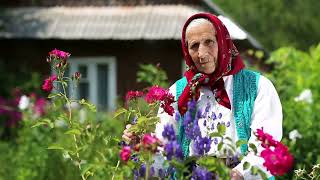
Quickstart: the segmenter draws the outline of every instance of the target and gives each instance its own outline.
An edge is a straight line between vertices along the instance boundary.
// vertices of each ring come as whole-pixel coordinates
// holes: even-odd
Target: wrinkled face
[[[191,26],[186,33],[186,39],[188,51],[198,71],[206,74],[210,74],[214,72],[217,66],[218,52],[218,46],[216,38],[216,32],[214,27],[211,23],[207,22],[194,26]]]

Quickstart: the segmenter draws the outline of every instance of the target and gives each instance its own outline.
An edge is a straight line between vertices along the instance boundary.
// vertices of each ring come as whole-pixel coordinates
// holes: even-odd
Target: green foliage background
[[[289,146],[290,150],[294,155],[295,159],[295,165],[294,169],[305,169],[310,170],[313,165],[320,163],[320,138],[320,122],[319,124],[320,116],[319,112],[320,110],[320,85],[319,81],[320,71],[320,44],[314,47],[311,47],[308,51],[304,52],[291,47],[284,47],[277,50],[272,53],[270,59],[266,62],[274,64],[274,69],[267,75],[274,83],[278,92],[282,103],[284,120],[283,123],[284,132],[282,141]],[[313,103],[308,103],[304,101],[295,102],[294,98],[298,96],[304,89],[311,89]],[[295,142],[289,139],[289,132],[295,129],[303,136]],[[283,179],[291,179],[293,174],[292,173],[282,178]]]
[[[274,50],[283,46],[292,46],[304,50],[320,41],[320,33],[318,33],[320,28],[320,12],[319,14],[320,1],[316,0],[307,0],[305,1],[297,0],[222,0],[213,0],[213,2],[219,6],[227,14],[247,31],[251,33],[254,37],[260,41],[267,50]]]

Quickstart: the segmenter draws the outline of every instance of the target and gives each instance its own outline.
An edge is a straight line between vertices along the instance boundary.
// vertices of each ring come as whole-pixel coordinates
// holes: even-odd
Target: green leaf
[[[210,137],[223,137],[219,134],[221,133],[215,132],[211,133],[210,132]]]
[[[72,129],[67,131],[66,130],[65,134],[74,135],[81,135],[81,131],[78,129]]]
[[[253,150],[256,155],[257,153],[257,148],[253,143],[249,143],[249,147]]]
[[[63,81],[61,82],[66,88],[68,86],[67,82]]]
[[[53,98],[57,96],[61,96],[62,95],[58,93],[56,94],[49,94],[48,97],[49,99]]]
[[[236,142],[236,146],[239,147],[244,144],[247,144],[249,142],[246,140],[239,140]]]
[[[96,112],[96,106],[95,105],[88,102],[84,99],[80,99],[82,100],[79,100],[79,104],[84,105],[86,105],[89,109],[90,110],[93,112]]]
[[[46,125],[48,123],[40,121],[38,122],[32,126],[30,127],[33,128],[37,127],[41,125]]]
[[[258,169],[258,174],[263,178],[261,179],[267,180],[268,178],[266,173],[260,169]]]
[[[247,170],[250,166],[250,163],[246,161],[247,162],[244,162],[243,166],[243,170]]]
[[[258,173],[258,168],[253,166],[250,170],[253,175],[257,175]]]
[[[223,142],[220,142],[218,145],[218,151],[220,151],[221,150],[223,146]]]
[[[64,150],[64,149],[61,145],[57,144],[53,144],[51,145],[46,149],[57,150]]]
[[[220,124],[217,126],[218,130],[218,131],[220,135],[224,135],[226,130],[226,126],[224,124]]]
[[[122,114],[127,112],[127,109],[120,107],[122,108],[117,109],[117,110],[114,114],[113,118],[115,118]]]
[[[54,124],[55,123],[51,122],[51,120],[46,118],[47,119],[43,119],[39,121],[30,128],[32,128],[42,125],[47,125],[51,128],[55,127],[54,126]]]
[[[88,171],[94,167],[92,164],[87,164],[89,165],[84,165],[84,168],[82,168],[81,173],[82,176],[86,174],[88,172],[90,172]]]

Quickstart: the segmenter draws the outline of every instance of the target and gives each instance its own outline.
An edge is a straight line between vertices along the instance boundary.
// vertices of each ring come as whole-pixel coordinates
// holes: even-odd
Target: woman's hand
[[[244,180],[244,179],[240,172],[234,169],[232,169],[231,172],[230,176],[231,180]]]
[[[129,144],[133,141],[132,140],[136,138],[137,137],[133,134],[135,133],[129,132],[130,127],[132,126],[131,124],[127,124],[126,127],[126,128],[123,132],[122,139],[128,144]]]

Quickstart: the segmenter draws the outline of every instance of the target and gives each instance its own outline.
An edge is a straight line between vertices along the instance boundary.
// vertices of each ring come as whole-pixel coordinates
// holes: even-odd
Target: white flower
[[[300,101],[304,101],[311,104],[313,101],[312,97],[312,93],[310,89],[306,89],[302,91],[299,96],[298,96],[293,99],[297,102]]]
[[[289,133],[289,139],[293,140],[291,141],[296,141],[297,138],[302,138],[302,135],[298,132],[299,131],[295,129],[290,132]]]
[[[77,102],[71,102],[71,109],[79,109],[80,107],[79,103]]]
[[[28,107],[30,102],[29,98],[25,95],[24,95],[20,97],[19,104],[18,106],[20,110],[24,110]]]
[[[69,125],[63,120],[56,120],[55,122],[55,126],[58,127],[66,127]]]
[[[79,121],[81,124],[85,122],[87,114],[85,110],[84,109],[80,109],[79,114]]]

